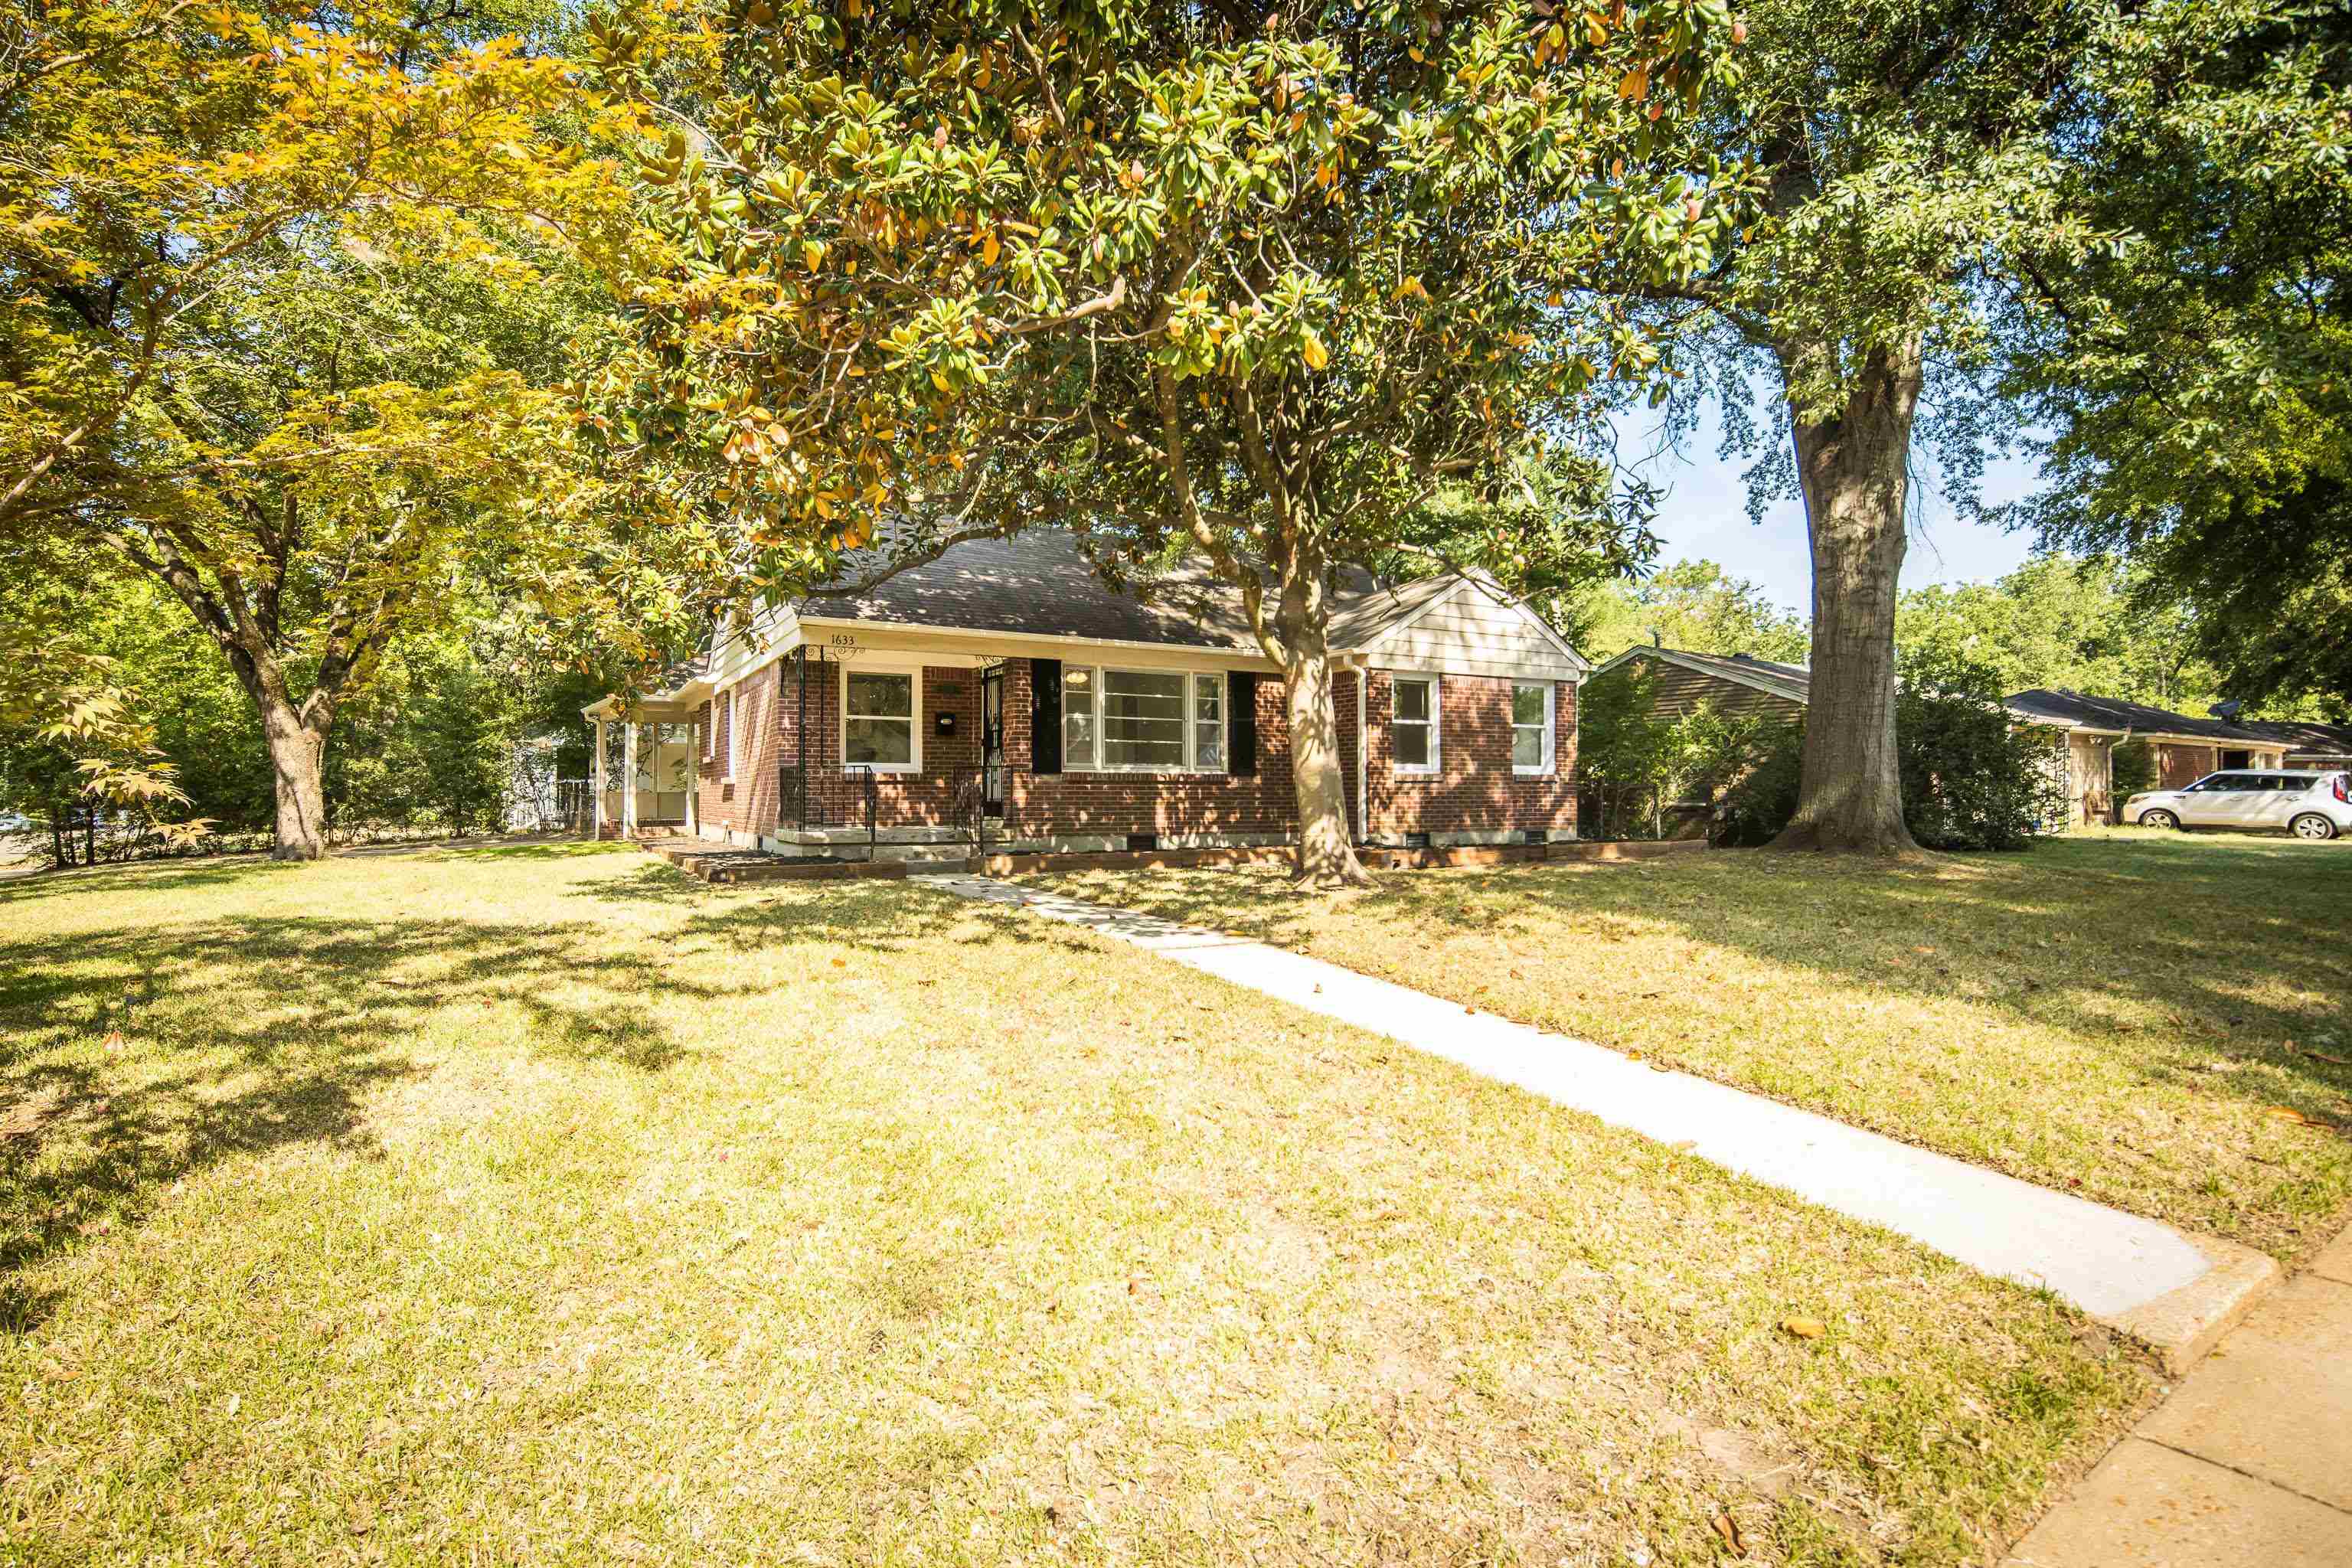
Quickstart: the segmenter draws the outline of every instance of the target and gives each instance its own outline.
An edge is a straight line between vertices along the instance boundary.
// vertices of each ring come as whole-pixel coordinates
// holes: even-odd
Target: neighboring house
[[[948,842],[983,810],[992,847],[1047,851],[1276,845],[1296,841],[1292,756],[1280,672],[1246,635],[1238,592],[1198,572],[1177,572],[1129,591],[1107,586],[1062,531],[1039,528],[1008,540],[969,542],[854,597],[812,597],[733,635],[630,710],[611,697],[583,710],[596,725],[600,778],[618,731],[624,776],[657,725],[685,725],[698,776],[675,818],[704,838],[813,856],[865,837],[868,809],[882,843]],[[1388,586],[1358,574],[1335,592],[1328,635],[1349,829],[1359,842],[1385,845],[1536,842],[1575,837],[1573,771],[1577,687],[1591,667],[1533,612],[1486,579],[1454,575]],[[641,791],[598,795],[599,832],[648,823]]]
[[[2129,740],[2150,746],[2160,788],[2179,788],[2210,773],[2227,769],[2280,767],[2287,752],[2280,737],[2264,733],[2261,725],[2183,714],[2146,705],[2067,690],[2038,689],[2017,693],[2006,700],[2010,709],[2032,722],[2049,725],[2064,732],[2069,754],[2070,791],[2077,821],[2106,821],[2114,803],[2113,756],[2115,747]]]
[[[1742,717],[1760,713],[1781,718],[1801,717],[1809,700],[1810,672],[1806,667],[1760,659],[1746,654],[1719,656],[1653,645],[1631,647],[1598,666],[1591,679],[1596,681],[1622,670],[1628,677],[1647,672],[1652,681],[1653,710],[1682,718],[1704,706],[1725,716]]]
[[[2324,726],[2269,726],[2189,716],[2137,704],[2067,691],[2037,689],[2016,693],[2004,705],[2018,723],[2053,730],[2065,739],[2069,819],[2076,823],[2106,821],[2113,803],[2113,746],[2127,739],[2152,745],[2163,787],[2175,787],[2222,768],[2280,766],[2290,738],[2275,731],[2301,730],[2311,743],[2352,743],[2352,731]],[[1652,676],[1654,709],[1681,716],[1704,704],[1725,715],[1767,712],[1790,717],[1801,714],[1810,698],[1810,672],[1806,668],[1737,655],[1727,657],[1639,645],[1602,663],[1592,674],[1596,684],[1622,670],[1646,669]]]
[[[2284,746],[2284,766],[2292,768],[2352,769],[2352,726],[2300,721],[2240,721],[2239,728],[2276,741]]]

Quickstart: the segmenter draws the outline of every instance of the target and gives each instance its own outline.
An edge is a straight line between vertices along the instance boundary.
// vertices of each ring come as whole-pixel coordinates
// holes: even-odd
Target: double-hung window
[[[1515,682],[1512,690],[1512,759],[1515,774],[1539,775],[1551,773],[1554,764],[1554,690],[1549,682]]]
[[[736,776],[739,751],[738,691],[731,688],[723,695],[723,720],[725,761],[722,782],[732,782]]]
[[[1399,675],[1392,678],[1391,753],[1394,769],[1398,773],[1427,774],[1438,772],[1439,745],[1437,679],[1433,677]]]
[[[1063,674],[1064,768],[1073,771],[1139,772],[1221,771],[1224,763],[1224,676],[1221,673],[1135,670],[1066,665]]]
[[[869,767],[877,772],[914,772],[920,766],[917,742],[917,695],[912,673],[845,670],[843,761],[845,764]]]

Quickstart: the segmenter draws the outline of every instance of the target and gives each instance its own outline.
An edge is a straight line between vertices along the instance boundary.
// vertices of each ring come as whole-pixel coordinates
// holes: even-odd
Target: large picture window
[[[1395,771],[1401,773],[1434,773],[1438,768],[1439,746],[1437,683],[1434,677],[1399,676],[1393,678],[1393,710],[1391,721],[1391,754]]]
[[[852,670],[845,673],[843,761],[845,764],[869,767],[878,771],[912,772],[918,767],[915,677],[910,673],[864,672]]]
[[[1554,765],[1554,713],[1553,687],[1549,682],[1517,682],[1512,689],[1512,758],[1515,773],[1526,775],[1549,774]]]
[[[1222,771],[1224,764],[1224,676],[1221,673],[1130,670],[1065,665],[1063,676],[1064,766],[1066,770],[1152,772]]]

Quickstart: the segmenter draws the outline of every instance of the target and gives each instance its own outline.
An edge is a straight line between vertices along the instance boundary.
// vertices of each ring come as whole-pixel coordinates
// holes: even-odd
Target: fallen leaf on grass
[[[1732,1555],[1745,1557],[1746,1544],[1743,1534],[1736,1520],[1727,1513],[1715,1515],[1711,1522],[1714,1529]]]
[[[1794,1337],[1810,1341],[1821,1339],[1826,1332],[1826,1326],[1822,1321],[1808,1318],[1791,1317],[1781,1320],[1780,1326],[1783,1331]]]
[[[2267,1108],[2263,1113],[2268,1117],[2298,1125],[2310,1124],[2310,1119],[2300,1111],[2289,1107],[2275,1106]]]

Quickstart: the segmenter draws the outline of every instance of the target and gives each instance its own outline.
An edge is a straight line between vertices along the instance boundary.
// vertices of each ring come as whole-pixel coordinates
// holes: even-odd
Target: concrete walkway
[[[1599,1046],[1551,1034],[1268,945],[971,875],[915,878],[923,884],[1086,928],[1307,1009],[1377,1033],[1654,1138],[1857,1219],[1884,1226],[1985,1272],[2047,1288],[2099,1319],[2151,1345],[2177,1370],[2200,1358],[2278,1274],[2268,1256],[2134,1216],[1694,1076],[1654,1068]]]
[[[2009,1560],[2011,1568],[2352,1568],[2352,1230],[2346,1231],[2302,1274],[2262,1302],[2131,1436],[2127,1436],[2027,1535]]]

